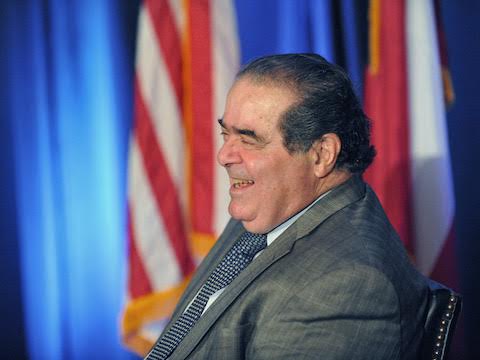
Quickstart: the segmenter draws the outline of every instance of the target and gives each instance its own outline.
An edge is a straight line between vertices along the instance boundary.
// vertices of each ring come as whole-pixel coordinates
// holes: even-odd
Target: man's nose
[[[233,139],[227,139],[223,144],[219,150],[217,154],[217,160],[220,165],[224,167],[227,167],[232,164],[239,163],[241,159],[238,149],[238,147]]]

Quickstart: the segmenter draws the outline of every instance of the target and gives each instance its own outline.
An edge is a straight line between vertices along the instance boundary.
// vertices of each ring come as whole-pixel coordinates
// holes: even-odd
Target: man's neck
[[[322,195],[334,188],[342,184],[348,180],[352,177],[352,173],[346,170],[335,169],[319,181],[319,185],[317,189],[317,198]]]

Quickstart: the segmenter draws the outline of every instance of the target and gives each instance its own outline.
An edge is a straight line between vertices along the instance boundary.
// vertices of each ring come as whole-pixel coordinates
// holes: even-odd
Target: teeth
[[[243,186],[246,185],[250,185],[254,183],[254,181],[252,180],[234,180],[233,186],[234,188],[238,188]]]

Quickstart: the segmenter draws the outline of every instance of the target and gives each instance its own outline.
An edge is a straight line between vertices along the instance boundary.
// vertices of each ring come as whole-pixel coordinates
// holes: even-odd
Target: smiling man
[[[284,86],[280,86],[244,75],[240,77],[228,96],[224,118],[219,121],[225,143],[218,154],[218,161],[227,171],[231,181],[229,211],[232,217],[241,221],[247,230],[256,233],[266,233],[305,207],[323,193],[347,179],[351,175],[346,171],[339,170],[333,171],[341,145],[338,135],[331,133],[323,134],[321,138],[306,151],[291,151],[285,145],[280,122],[281,116],[299,100],[295,90]]]
[[[422,336],[427,294],[426,280],[412,267],[400,241],[371,188],[362,180],[361,175],[372,161],[375,153],[369,142],[369,123],[343,70],[316,54],[289,54],[264,57],[251,62],[239,73],[229,93],[223,117],[219,122],[224,142],[218,154],[218,163],[226,169],[230,180],[230,202],[228,210],[232,219],[186,289],[168,326],[148,355],[148,359],[414,359]]]

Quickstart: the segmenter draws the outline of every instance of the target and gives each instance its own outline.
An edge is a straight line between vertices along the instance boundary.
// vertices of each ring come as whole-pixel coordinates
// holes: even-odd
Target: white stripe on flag
[[[432,270],[450,231],[454,215],[454,201],[449,152],[446,128],[444,99],[441,78],[441,70],[433,5],[431,1],[407,0],[407,38],[411,149],[412,159],[411,163],[414,206],[415,252],[419,270],[428,275]]]

